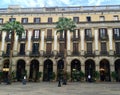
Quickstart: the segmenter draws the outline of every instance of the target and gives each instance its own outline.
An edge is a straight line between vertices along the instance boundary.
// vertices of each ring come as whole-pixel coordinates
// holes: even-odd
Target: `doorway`
[[[30,67],[30,71],[29,80],[32,81],[36,82],[38,79],[39,67],[39,61],[34,59],[34,60],[31,61]]]
[[[43,77],[43,81],[50,81],[50,77],[53,72],[53,62],[49,59],[48,59],[44,61],[44,66]]]
[[[17,66],[16,75],[17,81],[22,81],[23,78],[26,73],[25,68],[26,63],[25,62],[24,60],[20,59],[19,61],[18,59]]]
[[[103,81],[111,81],[110,76],[110,65],[108,60],[104,59],[100,61],[100,80]]]

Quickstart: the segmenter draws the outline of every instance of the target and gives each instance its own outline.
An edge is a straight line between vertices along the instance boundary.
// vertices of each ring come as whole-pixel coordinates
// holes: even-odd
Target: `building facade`
[[[21,22],[24,26],[25,30],[25,34],[22,34],[22,37],[15,36],[13,51],[12,64],[12,71],[14,71],[18,81],[21,79],[22,75],[25,70],[27,71],[27,79],[37,79],[37,72],[42,72],[42,81],[49,81],[50,73],[55,72],[57,78],[59,71],[64,69],[64,60],[65,62],[64,53],[64,48],[65,42],[64,31],[61,35],[56,33],[56,23],[60,17],[66,17],[71,19],[76,22],[77,27],[74,33],[71,33],[69,30],[67,33],[67,56],[66,60],[67,64],[67,71],[72,77],[72,72],[74,69],[85,73],[85,81],[87,80],[87,76],[90,75],[93,77],[93,71],[99,71],[100,75],[99,81],[110,81],[112,80],[111,76],[111,72],[115,71],[118,75],[115,81],[120,81],[120,5],[113,5],[109,6],[90,6],[68,7],[54,7],[32,8],[22,8],[19,6],[10,6],[5,9],[0,9],[0,28],[5,22],[15,20]],[[5,68],[9,68],[10,43],[11,35],[4,32],[0,32],[0,66],[1,72]]]

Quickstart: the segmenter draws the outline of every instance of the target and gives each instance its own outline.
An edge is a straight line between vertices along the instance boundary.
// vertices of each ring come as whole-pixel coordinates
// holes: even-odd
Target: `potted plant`
[[[116,81],[117,76],[118,76],[116,72],[114,71],[111,72],[111,76],[114,82],[115,81]]]
[[[56,76],[55,73],[56,72],[52,72],[50,75],[50,80],[54,81]]]
[[[93,74],[94,72],[93,76],[94,74],[93,79],[94,81],[98,81],[100,77],[100,72],[98,71],[94,71]]]
[[[80,82],[81,81],[83,81],[85,76],[84,72],[83,71],[79,71]]]
[[[42,72],[39,72],[37,73],[38,81],[40,81],[40,79],[42,76]]]

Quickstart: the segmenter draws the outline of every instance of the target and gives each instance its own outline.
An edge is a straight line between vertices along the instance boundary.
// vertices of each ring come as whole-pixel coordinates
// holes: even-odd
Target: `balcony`
[[[39,57],[40,56],[40,52],[38,51],[32,52],[34,51],[30,52],[30,57]]]
[[[79,41],[80,39],[80,37],[72,37],[71,40],[74,41]]]
[[[113,36],[113,39],[116,41],[120,41],[120,36]]]
[[[25,38],[20,37],[19,36],[18,41],[26,41],[27,40],[26,36]]]
[[[49,36],[44,38],[46,39],[44,40],[49,41],[53,41],[53,37],[51,36]]]
[[[46,52],[42,55],[45,57],[53,57],[54,56],[53,52]]]
[[[120,57],[120,51],[115,51],[114,53],[116,57]]]
[[[99,39],[102,41],[104,41],[108,40],[108,35],[101,37],[100,35]]]
[[[65,41],[65,38],[61,37],[59,37],[58,40],[61,41]]]
[[[38,37],[32,36],[31,40],[34,41],[40,41],[40,37]]]
[[[74,51],[72,53],[73,56],[79,56],[80,54],[79,50],[78,52]]]
[[[84,57],[95,57],[95,53],[92,51],[86,51]]]
[[[10,38],[6,36],[5,39],[6,42],[11,42],[11,38]]]
[[[3,52],[2,55],[4,57],[9,57],[10,55],[10,53],[8,52]]]
[[[19,51],[18,56],[25,56],[25,52],[20,52]]]
[[[85,36],[85,40],[88,41],[93,41],[94,38],[91,36],[92,37],[88,36]]]
[[[108,51],[100,51],[100,55],[105,56],[109,55]]]
[[[64,52],[58,52],[57,56],[60,57],[64,58]]]

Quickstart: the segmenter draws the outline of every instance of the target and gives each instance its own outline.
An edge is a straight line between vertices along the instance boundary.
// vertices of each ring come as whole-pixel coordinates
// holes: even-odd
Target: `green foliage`
[[[42,74],[42,72],[38,72],[38,79],[41,78]]]
[[[11,34],[13,32],[17,32],[15,33],[19,36],[23,35],[21,34],[25,32],[23,25],[19,22],[17,21],[10,21],[12,22],[8,22],[6,23],[2,26],[1,31],[5,31],[10,33]]]
[[[81,71],[76,70],[72,71],[72,77],[73,81],[79,81],[84,78],[85,74]]]
[[[73,19],[62,17],[60,18],[59,19],[57,23],[56,22],[57,26],[56,24],[56,29],[58,29],[57,32],[62,32],[67,30],[74,31],[76,27],[76,25],[74,21],[71,20]]]
[[[117,77],[118,76],[116,72],[114,71],[112,71],[111,74],[112,78],[115,80]]]
[[[50,75],[50,79],[54,80],[56,76],[55,73],[56,72],[52,72]]]
[[[100,75],[100,73],[101,72],[97,71],[92,72],[94,73],[94,77],[95,79],[99,79]]]

